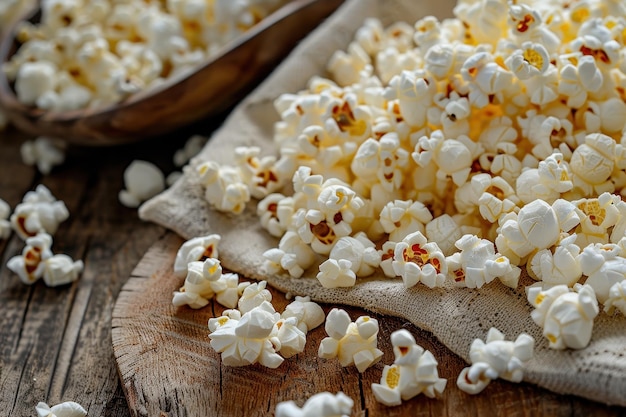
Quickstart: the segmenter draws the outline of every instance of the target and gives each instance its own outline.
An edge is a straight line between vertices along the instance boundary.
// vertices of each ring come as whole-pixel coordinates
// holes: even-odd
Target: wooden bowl
[[[12,123],[20,129],[31,134],[53,137],[75,144],[94,146],[122,144],[166,133],[180,127],[226,110],[239,101],[279,63],[296,44],[343,3],[343,0],[293,0],[263,20],[235,40],[226,45],[215,55],[193,72],[180,77],[169,78],[162,84],[133,95],[119,103],[105,107],[64,112],[51,112],[24,105],[19,102],[11,85],[2,71],[0,71],[0,105],[8,115]],[[14,37],[17,22],[0,43],[0,62],[6,62],[17,49],[18,44]]]

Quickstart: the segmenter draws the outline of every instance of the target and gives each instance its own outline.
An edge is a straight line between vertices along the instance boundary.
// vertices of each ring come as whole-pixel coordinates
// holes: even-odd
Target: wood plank
[[[110,319],[115,297],[139,259],[155,240],[165,232],[163,228],[139,220],[135,211],[121,206],[117,200],[117,193],[122,187],[122,172],[129,162],[140,155],[158,162],[171,169],[171,155],[179,145],[175,138],[163,139],[155,149],[145,149],[145,145],[114,149],[90,149],[73,148],[69,150],[66,163],[45,176],[36,173],[36,169],[24,165],[19,156],[19,146],[26,136],[11,132],[0,137],[0,195],[14,207],[21,199],[24,193],[39,183],[45,184],[55,196],[65,202],[70,212],[70,218],[61,225],[54,238],[52,250],[85,261],[85,270],[77,283],[57,288],[48,288],[41,282],[27,287],[4,266],[8,258],[19,253],[24,244],[15,234],[3,246],[0,282],[0,408],[10,415],[21,416],[32,415],[37,401],[53,403],[69,400],[80,402],[92,415],[128,416],[129,411],[120,387],[110,342]]]
[[[616,416],[625,414],[625,409],[606,406],[571,396],[561,396],[525,383],[515,384],[496,380],[479,396],[469,396],[456,387],[456,377],[466,364],[428,333],[401,319],[373,314],[357,308],[345,308],[354,320],[360,315],[369,314],[378,319],[380,324],[379,347],[384,353],[383,360],[360,375],[354,367],[342,368],[335,360],[324,360],[317,357],[318,344],[326,335],[322,325],[308,333],[305,352],[287,360],[275,370],[257,365],[241,368],[223,366],[217,353],[210,347],[206,323],[209,318],[220,314],[224,309],[215,302],[203,309],[174,308],[171,302],[172,293],[181,286],[182,280],[172,274],[173,259],[182,239],[169,233],[150,248],[120,293],[113,314],[112,342],[117,364],[132,415],[137,416],[262,416],[271,415],[278,401],[294,400],[301,405],[310,396],[320,391],[342,391],[355,400],[354,416],[479,416],[487,415],[510,416],[566,416],[575,415]],[[379,381],[384,364],[391,364],[394,360],[389,335],[399,328],[409,329],[420,345],[433,352],[439,363],[439,374],[449,381],[442,399],[431,399],[421,396],[406,402],[401,406],[389,408],[376,402],[371,391],[371,384]],[[279,312],[289,301],[277,290],[272,290],[273,303]],[[323,305],[326,313],[334,306]]]

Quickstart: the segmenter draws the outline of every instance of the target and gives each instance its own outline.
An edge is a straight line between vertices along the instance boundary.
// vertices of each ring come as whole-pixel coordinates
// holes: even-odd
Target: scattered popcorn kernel
[[[179,307],[183,305],[189,305],[189,307],[196,309],[206,306],[215,293],[210,283],[219,279],[222,274],[222,268],[217,259],[209,258],[205,262],[193,261],[187,264],[187,273],[184,284],[179,291],[174,292],[172,301],[175,307]],[[205,263],[207,267],[205,270]]]
[[[347,311],[335,308],[327,314],[325,329],[329,336],[321,341],[318,352],[319,357],[326,359],[338,358],[341,366],[355,365],[361,374],[370,366],[379,361],[383,354],[377,347],[378,321],[368,316],[362,316],[352,323]]]
[[[221,353],[222,362],[227,366],[245,366],[257,363],[270,368],[277,368],[285,360],[277,353],[280,349],[280,342],[277,336],[272,335],[280,316],[268,301],[264,301],[243,315],[238,312],[229,313],[234,310],[226,310],[223,317],[209,319],[209,327],[211,331],[209,335],[211,345],[217,353]]]
[[[182,278],[187,274],[188,264],[194,261],[200,261],[206,258],[219,258],[218,245],[222,236],[215,234],[193,238],[183,243],[177,252],[174,264],[174,271],[175,275]]]
[[[316,303],[311,301],[309,296],[302,297],[300,296],[296,296],[294,301],[287,305],[280,317],[285,318],[295,317],[297,320],[297,327],[305,333],[317,327],[323,323],[326,317],[321,307]]]
[[[524,333],[520,334],[515,341],[505,341],[502,333],[493,327],[488,332],[486,340],[475,339],[470,348],[470,358],[472,365],[462,370],[457,380],[457,385],[460,389],[469,394],[478,394],[494,379],[501,378],[513,382],[521,382],[523,375],[524,363],[532,359],[535,342],[534,338]]]
[[[143,202],[159,193],[165,189],[165,179],[163,173],[153,164],[147,161],[135,160],[127,167],[124,173],[124,179],[125,189],[119,192],[119,199],[122,204],[128,207],[133,208],[137,207]]]
[[[593,326],[593,321],[599,312],[598,304],[593,286],[576,284],[571,292],[566,285],[556,285],[544,291],[538,284],[527,288],[528,301],[536,309],[530,314],[534,321],[543,328],[543,335],[548,339],[550,348],[557,349],[564,349],[568,348],[577,349],[585,348],[590,343]]]
[[[7,263],[8,268],[19,276],[23,283],[30,285],[42,277],[45,269],[45,261],[49,259],[53,256],[51,249],[52,241],[52,237],[45,233],[41,233],[26,239],[26,244],[21,255],[15,256],[9,259]]]
[[[62,144],[47,137],[39,137],[32,141],[27,141],[23,143],[20,149],[22,160],[26,165],[36,165],[38,170],[45,175],[49,174],[53,167],[60,165],[64,162],[65,158],[64,148]]]
[[[403,329],[392,332],[391,339],[395,356],[394,365],[385,365],[380,384],[372,383],[372,390],[376,400],[388,406],[400,405],[404,401],[408,400],[422,393],[431,399],[444,392],[447,380],[439,377],[437,367],[438,363],[431,352],[424,350],[421,346],[417,345],[413,336],[409,331]]]
[[[37,413],[38,417],[82,417],[87,416],[87,412],[80,404],[71,401],[67,401],[50,407],[45,402],[39,402],[35,408]]]
[[[186,164],[189,160],[198,154],[202,149],[207,141],[207,138],[199,135],[192,135],[186,142],[183,148],[180,149],[175,152],[173,157],[173,161],[176,167],[181,167]]]
[[[264,266],[271,273],[278,273],[286,271],[293,277],[297,278],[301,277],[305,270],[314,264],[316,257],[315,252],[300,237],[295,231],[287,231],[280,240],[278,248],[273,248],[266,251],[263,255],[266,259]]]
[[[41,184],[36,187],[35,191],[30,191],[26,193],[21,203],[16,206],[10,219],[13,230],[24,240],[39,233],[46,233],[53,235],[58,228],[60,223],[64,221],[69,217],[69,213],[65,205],[62,201],[58,201],[44,185]]]
[[[44,269],[42,277],[47,286],[52,287],[68,284],[77,280],[84,267],[82,260],[75,261],[67,255],[63,254],[57,254],[43,261],[44,265]]]
[[[308,399],[301,408],[296,405],[294,401],[289,401],[279,402],[276,407],[275,413],[275,417],[349,417],[352,413],[352,409],[354,405],[354,401],[343,393],[339,392],[334,395],[328,392],[322,392],[314,395]]]

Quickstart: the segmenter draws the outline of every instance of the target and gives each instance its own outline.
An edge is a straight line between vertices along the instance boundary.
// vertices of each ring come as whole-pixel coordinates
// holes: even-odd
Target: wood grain
[[[191,74],[166,80],[162,85],[136,94],[119,104],[101,108],[64,112],[49,112],[20,104],[4,73],[0,71],[0,102],[16,126],[31,134],[55,137],[74,143],[91,146],[120,144],[166,133],[180,127],[226,110],[239,101],[282,60],[295,45],[341,4],[344,0],[294,0],[265,19],[234,41],[224,47],[221,52],[211,58]],[[9,34],[0,45],[0,62],[5,62],[18,46]]]
[[[155,142],[156,148],[148,149],[138,144],[114,149],[69,149],[66,163],[43,178],[34,168],[22,164],[19,151],[22,141],[31,138],[14,131],[0,134],[0,196],[13,207],[20,202],[25,192],[41,183],[47,186],[55,196],[65,202],[71,217],[62,224],[54,237],[53,252],[66,254],[85,262],[85,271],[76,283],[56,288],[47,288],[42,281],[27,287],[6,266],[7,259],[21,252],[24,244],[15,234],[7,241],[0,240],[1,263],[0,268],[0,416],[33,416],[36,403],[42,401],[53,403],[69,400],[80,402],[88,411],[90,416],[107,416],[124,417],[130,414],[119,382],[110,341],[112,308],[118,292],[143,254],[164,232],[163,228],[139,220],[135,211],[121,206],[117,200],[117,193],[122,185],[122,172],[131,160],[140,156],[154,161],[166,169],[171,169],[171,156],[176,148],[183,145],[174,136]]]
[[[360,375],[354,367],[342,368],[336,361],[317,358],[318,344],[326,335],[322,325],[308,333],[305,352],[287,360],[275,370],[256,365],[240,368],[222,366],[219,355],[209,345],[207,320],[218,315],[224,310],[216,302],[199,311],[184,307],[176,309],[171,303],[172,293],[181,286],[182,280],[174,276],[172,271],[175,254],[182,241],[178,236],[169,233],[152,246],[135,269],[120,293],[113,313],[112,326],[113,350],[132,416],[271,416],[279,401],[294,400],[301,406],[308,397],[320,391],[343,391],[355,401],[353,416],[567,416],[577,415],[612,416],[624,415],[626,410],[608,407],[575,397],[558,395],[525,383],[515,384],[495,380],[480,396],[469,396],[456,388],[456,378],[466,363],[441,345],[431,334],[399,319],[372,314],[380,323],[379,346],[384,353],[383,360]],[[399,328],[408,328],[421,346],[432,351],[438,360],[440,375],[449,381],[442,399],[431,399],[421,396],[406,402],[401,406],[390,408],[376,402],[371,391],[371,383],[379,382],[384,364],[391,364],[394,360],[389,335]],[[283,294],[272,289],[275,310],[282,311],[288,302]],[[352,318],[369,313],[361,309],[345,307]],[[326,314],[334,306],[323,305]]]

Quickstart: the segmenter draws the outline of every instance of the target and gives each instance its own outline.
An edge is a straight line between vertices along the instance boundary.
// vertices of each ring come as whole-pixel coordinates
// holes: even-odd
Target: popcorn
[[[461,251],[446,258],[447,268],[456,285],[463,286],[470,288],[481,288],[484,284],[489,283],[498,277],[505,285],[516,289],[521,271],[517,266],[511,266],[509,259],[504,256],[496,253],[493,243],[485,239],[481,239],[474,235],[463,235],[454,245]]]
[[[394,365],[385,365],[380,384],[372,383],[372,390],[376,400],[388,406],[400,405],[403,400],[408,400],[422,393],[431,399],[442,393],[448,380],[439,377],[437,369],[438,363],[430,351],[425,351],[421,346],[417,345],[413,336],[409,331],[402,329],[394,331],[391,335],[391,340],[395,356]]]
[[[579,257],[580,251],[580,247],[575,243],[577,239],[576,234],[572,234],[561,239],[553,249],[543,249],[533,254],[530,258],[526,265],[528,274],[535,279],[540,280],[544,283],[544,286],[563,285],[571,287],[582,277],[582,270]]]
[[[321,307],[316,303],[311,301],[310,296],[296,296],[294,301],[288,304],[281,315],[282,319],[295,318],[297,321],[297,326],[304,334],[322,324],[326,317]]]
[[[626,315],[626,279],[612,285],[609,292],[609,297],[605,300],[604,305],[604,311],[609,314],[613,314],[616,309],[622,312],[622,314]]]
[[[219,260],[210,257],[203,261],[193,261],[188,263],[187,268],[187,273],[184,284],[179,291],[174,292],[172,302],[175,307],[179,307],[183,305],[187,305],[191,308],[198,309],[206,306],[211,298],[215,297],[216,301],[228,308],[234,308],[238,306],[239,297],[249,285],[248,283],[239,283],[239,278],[237,274],[231,273],[223,274]]]
[[[16,206],[10,220],[13,230],[24,240],[37,234],[43,232],[52,235],[57,231],[60,223],[64,221],[69,217],[69,213],[65,205],[62,201],[58,201],[44,185],[41,184],[36,187],[35,191],[30,191],[26,193],[21,203]]]
[[[528,301],[536,309],[531,312],[531,316],[536,323],[543,328],[543,335],[548,339],[550,348],[557,349],[564,349],[568,348],[577,349],[585,348],[590,342],[593,326],[593,320],[599,312],[594,289],[589,285],[576,284],[572,292],[564,285],[557,285],[543,291],[540,286],[532,286],[527,288]]]
[[[352,286],[356,277],[365,277],[371,275],[380,264],[380,256],[373,242],[368,239],[365,233],[361,232],[352,237],[341,237],[334,246],[329,255],[329,259],[320,266],[320,274],[318,274],[318,278],[324,287],[332,288],[339,286]],[[330,271],[336,268],[327,268],[327,262],[336,263],[342,270],[344,264],[353,272],[349,276],[355,279],[349,279],[345,281],[337,277],[332,276]],[[342,285],[351,283],[352,285]],[[343,274],[339,273],[340,277]]]
[[[300,409],[293,401],[289,401],[279,402],[276,407],[275,413],[275,417],[348,417],[352,412],[354,401],[343,393],[339,392],[335,395],[328,392],[322,392],[314,395],[308,399]]]
[[[223,364],[227,366],[245,366],[257,363],[270,368],[277,368],[285,359],[277,353],[280,349],[280,342],[278,338],[273,332],[280,315],[276,312],[269,301],[264,301],[254,308],[243,314],[236,310],[225,310],[223,316],[209,320],[210,337],[210,343],[216,352],[220,353]]]
[[[463,233],[462,229],[451,216],[447,214],[443,214],[433,219],[425,225],[425,235],[429,241],[437,243],[444,255],[449,256],[455,251],[455,242],[461,237]]]
[[[63,254],[53,255],[51,250],[52,238],[49,234],[43,232],[26,239],[26,245],[23,250],[21,256],[15,256],[9,259],[7,263],[7,268],[17,274],[23,283],[30,285],[42,278],[47,286],[53,287],[67,284],[77,280],[84,267],[83,261],[75,261],[68,256]]]
[[[39,171],[45,175],[49,174],[53,167],[60,165],[65,161],[64,147],[50,138],[44,137],[39,137],[33,141],[27,141],[23,143],[20,149],[22,160],[26,165],[36,165]]]
[[[579,146],[574,150],[569,164],[573,175],[572,181],[575,187],[581,190],[584,196],[590,196],[594,191],[599,193],[604,192],[613,192],[613,187],[609,180],[611,174],[616,162],[616,157],[622,159],[624,154],[624,149],[622,145],[616,144],[615,140],[608,136],[600,133],[586,134],[584,143]]]
[[[37,413],[38,417],[80,417],[87,416],[87,411],[79,404],[75,402],[68,401],[53,406],[51,407],[47,404],[43,402],[39,402],[35,408]]]
[[[135,160],[124,170],[124,179],[125,189],[120,191],[118,197],[121,203],[127,207],[134,208],[138,207],[141,203],[153,197],[165,189],[165,178],[160,169],[150,162],[139,160]]]
[[[309,245],[304,242],[296,232],[292,231],[287,231],[280,240],[278,248],[273,248],[266,251],[263,255],[266,259],[264,265],[268,272],[273,273],[278,273],[283,271],[287,271],[291,277],[300,278],[306,269],[313,265],[316,259],[316,255]]]
[[[574,108],[581,107],[587,99],[589,94],[599,91],[604,81],[604,77],[602,72],[598,67],[593,57],[579,53],[572,53],[572,54],[561,56],[562,66],[559,70],[559,75],[561,79],[558,88],[558,93],[567,97],[567,105]]]
[[[419,128],[424,126],[426,122],[426,115],[428,110],[432,105],[436,89],[434,80],[423,70],[409,71],[405,70],[391,79],[388,86],[385,90],[384,95],[389,100],[393,100],[397,99],[400,111],[404,119],[410,126]]]
[[[68,284],[77,280],[84,267],[82,260],[75,261],[67,255],[63,254],[57,254],[43,261],[44,268],[42,278],[47,286],[52,287]]]
[[[417,231],[408,235],[400,242],[396,243],[392,265],[396,275],[402,277],[405,287],[409,288],[421,281],[430,288],[438,287],[443,285],[447,271],[447,265],[445,261],[445,257],[435,242],[428,242],[425,236],[421,232]]]
[[[23,44],[5,67],[8,78],[14,82],[19,101],[26,105],[35,105],[43,110],[62,111],[96,107],[115,103],[141,90],[154,87],[171,77],[176,77],[197,67],[222,47],[267,16],[285,2],[281,0],[240,1],[235,3],[175,1],[145,4],[138,0],[131,0],[120,3],[112,2],[85,3],[81,1],[53,1],[42,4],[41,20],[38,24],[22,23],[18,31],[18,38]],[[17,16],[26,2],[11,2],[0,4],[0,22],[7,18],[5,23]]]
[[[522,382],[524,363],[532,359],[535,339],[525,333],[520,334],[515,341],[505,341],[502,333],[493,326],[488,332],[485,342],[479,339],[474,340],[470,348],[470,358],[472,365],[462,370],[457,380],[457,386],[466,393],[475,395],[483,391],[492,380],[500,378],[513,382]]]
[[[520,49],[517,50],[505,60],[505,64],[508,66],[518,79],[525,80],[544,73],[546,72],[550,64],[550,58],[548,52],[542,44],[530,42],[523,42]]]
[[[286,231],[285,225],[281,223],[277,213],[279,202],[285,198],[284,194],[277,193],[273,193],[268,195],[259,202],[257,206],[257,215],[260,219],[262,227],[266,229],[272,236],[281,237]]]
[[[238,302],[238,308],[241,313],[244,314],[259,306],[264,302],[271,302],[272,298],[270,291],[266,289],[267,281],[260,281],[246,286]]]
[[[11,213],[10,205],[0,198],[0,239],[8,239],[11,233],[11,224],[9,220],[9,217]]]
[[[582,272],[587,278],[585,285],[593,288],[594,296],[600,303],[605,303],[610,295],[610,290],[613,285],[621,282],[626,279],[626,258],[620,255],[620,250],[617,245],[608,243],[604,244],[597,243],[586,246],[582,251],[578,258]]]
[[[195,261],[200,261],[204,258],[213,258],[218,259],[219,255],[218,249],[218,245],[221,239],[221,236],[217,234],[210,234],[210,235],[192,238],[183,243],[177,252],[174,264],[174,271],[175,275],[182,278],[182,277],[186,276],[188,269],[188,264]]]
[[[380,223],[386,233],[389,233],[389,240],[395,241],[399,241],[409,234],[416,231],[425,232],[425,225],[433,220],[433,216],[426,206],[421,202],[409,200],[396,200],[388,202],[380,214]]]
[[[361,316],[353,323],[346,311],[334,307],[327,315],[325,328],[328,336],[321,341],[318,352],[319,357],[326,359],[338,358],[341,366],[355,365],[360,373],[364,372],[370,366],[379,361],[383,354],[377,347],[378,321],[368,316]]]
[[[35,236],[28,237],[21,256],[15,256],[9,259],[7,263],[8,268],[19,276],[23,283],[30,285],[42,277],[45,269],[45,261],[53,256],[51,249],[52,241],[51,236],[45,233],[41,233]]]
[[[549,248],[557,242],[560,233],[559,220],[553,207],[541,200],[534,200],[520,209],[517,214],[511,213],[501,218],[502,222],[495,244],[501,252],[511,260],[516,260],[525,257],[530,254],[533,250]]]
[[[230,212],[237,214],[241,213],[244,209],[246,204],[250,199],[250,191],[245,183],[240,171],[230,166],[221,166],[215,162],[210,161],[200,165],[197,169],[202,184],[205,188],[205,198],[209,204],[219,211]]]

